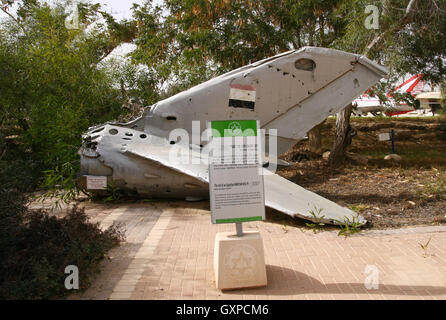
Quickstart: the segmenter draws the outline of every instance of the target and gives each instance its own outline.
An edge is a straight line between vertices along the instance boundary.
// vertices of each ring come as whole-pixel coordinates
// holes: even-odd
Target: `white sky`
[[[100,3],[104,5],[104,10],[112,14],[113,16],[119,20],[120,20],[124,18],[131,18],[132,14],[131,9],[133,3],[141,4],[145,1],[141,0],[95,0],[89,2],[96,3]]]
[[[104,5],[103,9],[108,12],[112,14],[116,19],[120,20],[124,18],[131,18],[132,14],[131,9],[133,3],[142,4],[145,0],[77,0],[81,2],[100,3]],[[50,3],[57,2],[57,0],[40,0],[41,2],[45,2]],[[7,17],[7,15],[0,11],[0,18]],[[163,0],[155,0],[153,4],[158,4],[163,2]],[[15,12],[14,7],[11,11],[11,13]]]
[[[132,11],[131,9],[134,3],[141,4],[146,0],[74,0],[80,2],[99,3],[103,4],[103,10],[108,12],[114,16],[117,20],[126,19],[124,18],[130,19],[132,16]],[[127,54],[135,49],[135,45],[129,44],[122,44],[115,49],[109,57],[117,59],[123,59]],[[39,0],[43,3],[45,2],[49,4],[59,2],[56,0]],[[154,5],[163,3],[164,0],[154,0],[153,3]],[[9,12],[14,15],[17,6],[13,6]],[[0,11],[0,18],[9,18],[6,14]]]

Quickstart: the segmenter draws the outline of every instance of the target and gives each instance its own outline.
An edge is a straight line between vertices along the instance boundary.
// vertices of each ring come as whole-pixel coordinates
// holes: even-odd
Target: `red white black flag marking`
[[[230,88],[229,107],[242,108],[246,108],[254,111],[255,106],[256,92],[256,87],[248,85],[232,84]]]

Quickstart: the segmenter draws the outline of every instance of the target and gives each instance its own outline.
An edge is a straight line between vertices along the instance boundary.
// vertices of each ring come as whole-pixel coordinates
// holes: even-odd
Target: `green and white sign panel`
[[[212,130],[211,151],[209,165],[211,217],[214,224],[233,223],[264,220],[265,216],[264,184],[263,180],[261,154],[261,144],[259,130],[259,122],[254,120],[214,121],[209,123]]]

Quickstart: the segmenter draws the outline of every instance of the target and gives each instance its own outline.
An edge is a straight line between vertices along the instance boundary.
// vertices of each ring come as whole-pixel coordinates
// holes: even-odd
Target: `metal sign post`
[[[238,237],[242,237],[243,235],[243,229],[242,222],[238,222],[237,224],[236,222],[236,229],[237,235]]]
[[[394,143],[395,134],[394,129],[392,129],[391,134],[392,150],[392,154],[395,154],[395,141]]]

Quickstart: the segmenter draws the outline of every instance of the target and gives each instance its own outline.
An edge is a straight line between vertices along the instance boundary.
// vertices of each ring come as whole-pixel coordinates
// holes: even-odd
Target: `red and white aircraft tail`
[[[418,74],[413,76],[409,79],[397,87],[393,90],[394,92],[403,93],[409,93],[415,96],[423,91],[424,86],[424,82],[422,80],[422,74]]]
[[[373,114],[377,112],[385,112],[389,116],[407,113],[414,110],[413,107],[404,102],[396,102],[393,98],[394,93],[405,94],[403,93],[408,93],[415,97],[419,93],[423,92],[424,84],[422,80],[422,74],[417,74],[407,80],[387,93],[388,101],[385,103],[381,102],[377,96],[370,96],[367,92],[353,101],[353,104],[356,109],[356,114],[365,115],[369,112]]]

